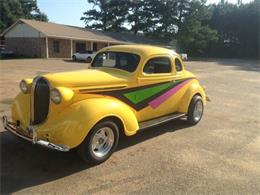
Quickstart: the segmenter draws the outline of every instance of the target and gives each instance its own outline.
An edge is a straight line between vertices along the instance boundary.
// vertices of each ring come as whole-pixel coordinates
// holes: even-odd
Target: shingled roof
[[[70,26],[59,24],[49,22],[45,22],[33,20],[24,19],[20,19],[10,27],[4,31],[2,35],[4,35],[18,23],[24,23],[30,26],[43,34],[44,36],[49,37],[65,38],[72,39],[82,39],[106,42],[117,43],[136,43],[149,44],[160,45],[160,42],[141,36],[138,36],[126,33],[109,32],[105,32],[101,31],[78,27]]]

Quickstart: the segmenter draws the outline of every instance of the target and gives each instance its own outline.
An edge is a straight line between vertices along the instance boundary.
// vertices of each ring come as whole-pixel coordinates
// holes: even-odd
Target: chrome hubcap
[[[100,129],[95,133],[95,134],[92,140],[91,145],[93,154],[97,156],[98,157],[102,157],[108,154],[112,147],[113,147],[114,141],[114,135],[113,130],[109,127],[104,127]]]
[[[197,102],[194,109],[193,116],[196,121],[199,121],[201,119],[203,111],[203,105],[201,101],[197,101]]]

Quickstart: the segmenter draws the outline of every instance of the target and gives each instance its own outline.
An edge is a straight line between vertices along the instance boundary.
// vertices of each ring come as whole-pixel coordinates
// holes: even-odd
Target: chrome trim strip
[[[17,129],[17,126],[9,121],[8,120],[6,116],[5,115],[2,117],[2,121],[4,128],[5,129],[15,135],[21,138],[33,143],[33,144],[37,144],[48,148],[51,149],[63,152],[66,152],[70,150],[68,146],[55,144],[44,140],[37,140],[36,130],[32,130],[33,136],[33,138],[28,137],[19,133],[16,129]]]
[[[173,115],[171,114],[164,116],[156,118],[141,122],[140,124],[139,122],[139,130],[147,129],[148,128],[158,125],[162,124],[175,119],[183,117],[187,114],[184,113],[173,113]],[[163,119],[164,120],[159,120],[159,119]]]
[[[116,87],[104,87],[100,88],[86,89],[80,89],[79,92],[89,92],[101,90],[106,90],[121,89],[126,88],[126,86],[120,86]]]
[[[32,83],[31,92],[30,104],[31,108],[31,112],[30,116],[31,116],[30,122],[31,124],[29,125],[32,125],[34,120],[34,93],[36,84],[40,77],[41,76],[38,76],[34,78]]]

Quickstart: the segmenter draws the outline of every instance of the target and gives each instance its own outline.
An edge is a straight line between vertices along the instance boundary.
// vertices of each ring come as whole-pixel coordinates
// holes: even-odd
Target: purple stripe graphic
[[[180,90],[183,86],[187,84],[191,79],[189,79],[181,83],[175,87],[166,92],[157,98],[153,100],[150,102],[149,103],[150,106],[154,109],[158,107],[158,106],[164,102],[173,95]]]

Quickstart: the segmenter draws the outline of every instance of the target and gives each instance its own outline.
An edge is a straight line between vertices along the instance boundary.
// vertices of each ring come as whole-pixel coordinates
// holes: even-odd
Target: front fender
[[[181,101],[179,105],[178,111],[183,113],[187,113],[188,111],[189,105],[193,96],[196,94],[197,94],[201,95],[204,106],[206,103],[206,97],[205,93],[203,89],[199,83],[200,82],[196,79],[193,79],[191,82],[191,83],[184,94]]]
[[[45,124],[41,125],[37,130],[39,137],[43,137],[54,143],[67,145],[68,147],[73,148],[79,145],[85,138],[89,132],[94,126],[98,122],[106,117],[113,116],[117,117],[122,121],[124,128],[125,134],[129,136],[135,134],[139,127],[136,116],[132,110],[128,106],[121,102],[115,99],[111,98],[94,98],[92,99],[86,99],[70,105],[63,110],[62,112],[48,120]]]
[[[30,106],[30,94],[25,94],[21,92],[15,97],[15,98],[12,104],[11,108],[12,118],[12,122],[16,122],[18,119],[20,122],[20,124],[23,129],[26,129],[30,123],[30,111],[31,113]]]

